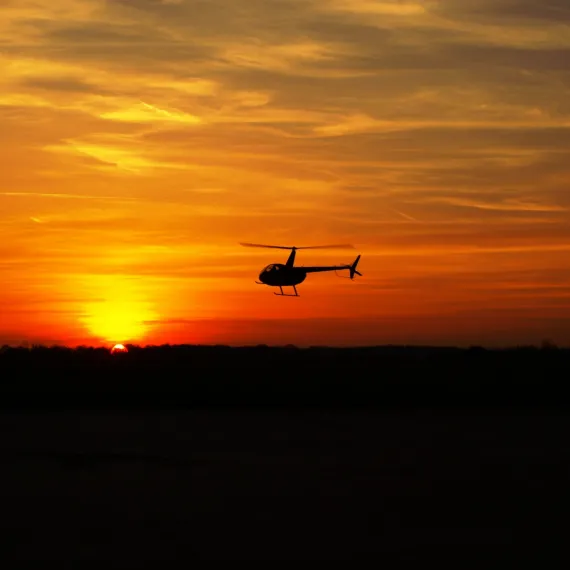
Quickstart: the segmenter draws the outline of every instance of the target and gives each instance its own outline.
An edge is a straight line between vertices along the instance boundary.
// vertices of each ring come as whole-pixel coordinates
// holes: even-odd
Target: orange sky
[[[309,0],[0,0],[0,276],[3,293],[0,309],[0,344],[30,342],[70,344],[155,343],[381,344],[386,343],[479,344],[570,343],[570,15],[567,0],[443,0],[439,1]],[[352,242],[357,251],[299,251],[299,264],[346,263],[360,253],[363,278],[353,282],[328,274],[312,275],[299,287],[300,299],[282,298],[253,283],[264,264],[286,260],[287,251],[242,249],[240,241],[300,245]]]

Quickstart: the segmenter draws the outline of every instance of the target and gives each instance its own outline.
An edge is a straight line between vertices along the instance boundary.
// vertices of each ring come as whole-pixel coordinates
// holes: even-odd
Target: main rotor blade
[[[269,248],[290,250],[313,249],[354,249],[354,246],[350,244],[337,244],[327,245],[305,246],[298,247],[294,246],[286,246],[270,245],[260,244],[246,243],[240,242],[240,245],[247,247]]]
[[[351,244],[335,244],[331,245],[322,245],[312,246],[298,247],[295,249],[354,249],[354,246]]]
[[[272,245],[256,244],[250,243],[246,243],[240,242],[240,245],[247,247],[269,248],[280,249],[286,249],[288,250],[295,249],[297,248],[291,247]]]

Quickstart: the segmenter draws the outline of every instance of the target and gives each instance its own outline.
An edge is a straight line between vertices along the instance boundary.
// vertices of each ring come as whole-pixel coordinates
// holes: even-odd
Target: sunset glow
[[[99,297],[85,304],[85,315],[83,321],[88,331],[98,340],[102,342],[143,342],[148,332],[148,323],[158,316],[153,312],[147,300],[141,296],[136,286],[136,282],[132,283],[128,279],[117,276],[107,276],[103,279],[99,278],[94,282],[94,290]]]
[[[211,0],[203,3],[192,0],[4,0],[0,7],[0,277],[4,288],[0,311],[0,345],[25,342],[108,345],[116,343],[339,344],[467,344],[570,343],[570,14],[566,1],[430,0],[419,2],[356,0]],[[299,288],[299,299],[280,298],[253,282],[266,264],[286,261],[288,251],[242,249],[239,241],[299,246],[351,242],[362,255],[356,282],[326,274],[312,275]],[[299,251],[298,264],[348,263],[354,259],[353,251]]]

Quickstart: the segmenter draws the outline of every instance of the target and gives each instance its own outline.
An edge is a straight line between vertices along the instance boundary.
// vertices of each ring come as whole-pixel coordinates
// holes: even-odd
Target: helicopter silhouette
[[[306,279],[308,273],[312,273],[343,270],[349,270],[350,279],[353,279],[355,275],[363,276],[356,268],[360,259],[361,255],[357,256],[354,262],[350,265],[316,266],[294,266],[295,259],[297,250],[306,249],[332,249],[348,248],[355,249],[351,244],[332,245],[310,246],[301,247],[257,244],[240,242],[240,245],[247,247],[281,249],[292,250],[285,264],[279,263],[273,263],[266,266],[259,275],[259,279],[256,283],[262,285],[267,285],[273,287],[279,287],[280,293],[275,292],[274,294],[280,296],[299,296],[296,287]],[[292,286],[295,294],[287,294],[283,292],[283,287]]]

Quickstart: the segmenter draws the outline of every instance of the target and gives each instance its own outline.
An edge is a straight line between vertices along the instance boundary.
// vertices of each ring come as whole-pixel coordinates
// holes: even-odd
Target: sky
[[[0,0],[0,345],[28,343],[79,345],[190,343],[332,345],[419,344],[500,346],[550,341],[570,345],[570,6],[567,0],[432,0],[419,1],[315,0]],[[361,277],[351,281],[331,273],[311,275],[299,288],[300,298],[274,296],[271,288],[254,284],[265,264],[285,261],[288,251],[242,248],[240,242],[301,246],[351,242],[356,249],[299,251],[297,264],[349,264],[359,253]]]

